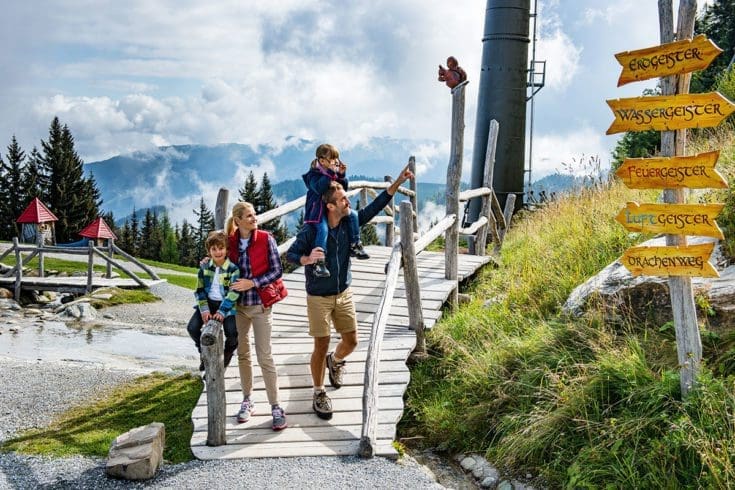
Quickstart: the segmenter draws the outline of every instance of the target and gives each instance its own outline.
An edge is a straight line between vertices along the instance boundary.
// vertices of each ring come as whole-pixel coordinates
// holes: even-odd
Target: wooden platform
[[[32,277],[24,276],[21,281],[21,290],[28,290],[58,291],[69,292],[78,292],[82,293],[86,291],[87,281],[87,277],[83,276],[61,277],[57,276],[43,277]],[[116,287],[125,289],[138,288],[142,287],[137,282],[129,278],[115,278],[93,277],[92,286],[92,290],[107,287]],[[12,291],[15,286],[15,277],[0,277],[0,286],[8,289]],[[167,281],[163,279],[153,280],[149,279],[144,279],[147,288]]]
[[[206,389],[202,394],[192,414],[194,429],[191,444],[194,455],[201,459],[343,455],[356,454],[361,434],[364,363],[374,314],[380,301],[385,279],[384,268],[390,253],[388,247],[366,247],[372,259],[365,261],[352,260],[352,288],[357,311],[360,346],[348,359],[343,385],[338,391],[330,387],[326,376],[327,391],[333,403],[334,415],[330,421],[320,420],[312,410],[312,385],[309,363],[313,342],[308,334],[303,267],[285,277],[290,296],[274,307],[274,321],[272,337],[273,351],[279,377],[281,405],[287,414],[288,428],[279,432],[271,431],[272,420],[262,378],[253,351],[255,413],[248,423],[238,424],[235,417],[242,399],[236,356],[226,372],[227,445],[217,447],[206,447],[207,425]],[[415,333],[408,329],[408,314],[402,277],[399,281],[386,330],[380,360],[378,455],[396,457],[397,453],[392,444],[403,409],[403,395],[411,378],[405,362],[415,345]],[[423,312],[427,328],[431,328],[441,315],[441,308],[455,284],[444,279],[444,253],[422,252],[418,256]],[[459,279],[463,280],[472,275],[492,258],[469,255],[459,255]],[[331,351],[340,338],[333,333]]]

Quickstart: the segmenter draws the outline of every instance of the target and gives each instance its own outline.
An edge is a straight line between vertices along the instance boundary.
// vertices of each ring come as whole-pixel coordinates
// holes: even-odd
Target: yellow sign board
[[[627,158],[615,173],[629,189],[650,189],[683,188],[697,189],[706,188],[728,188],[727,180],[714,168],[719,157],[719,151],[713,151],[685,157]]]
[[[700,94],[684,94],[669,96],[651,96],[619,99],[606,101],[614,113],[615,119],[605,134],[612,134],[627,131],[640,131],[651,130],[666,131],[686,128],[705,127],[715,126],[735,111],[735,105],[717,92]]]
[[[618,53],[614,56],[622,66],[622,71],[618,81],[618,86],[631,82],[691,72],[704,69],[723,51],[704,35],[699,35],[691,40],[687,39],[680,41],[639,50]]]
[[[706,244],[675,247],[656,246],[650,247],[632,247],[625,251],[620,260],[623,265],[635,276],[641,275],[660,276],[720,277],[717,271],[708,261],[714,247],[713,243]]]
[[[715,221],[715,217],[720,213],[724,206],[723,204],[639,204],[635,202],[628,202],[615,219],[628,230],[649,233],[663,233],[677,235],[689,235],[708,236],[723,239],[723,233]]]

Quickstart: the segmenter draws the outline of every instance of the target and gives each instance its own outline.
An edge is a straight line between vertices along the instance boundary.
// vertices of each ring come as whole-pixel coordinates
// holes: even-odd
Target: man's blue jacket
[[[305,281],[306,291],[309,295],[320,296],[336,295],[344,291],[351,284],[350,255],[350,238],[348,217],[344,217],[335,228],[330,228],[327,241],[327,249],[325,255],[326,266],[330,272],[330,278],[319,278],[314,275],[313,267],[305,266]],[[314,246],[315,232],[315,226],[304,226],[287,252],[287,261],[300,265],[300,258],[310,254]],[[392,197],[387,191],[383,191],[365,208],[358,210],[359,225],[361,226],[367,223],[389,203]]]

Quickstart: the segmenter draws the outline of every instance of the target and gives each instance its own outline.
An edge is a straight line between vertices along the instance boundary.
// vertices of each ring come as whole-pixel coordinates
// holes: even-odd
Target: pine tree
[[[197,226],[193,234],[196,245],[194,250],[196,254],[197,260],[203,258],[207,252],[205,249],[204,241],[206,240],[208,234],[215,229],[214,215],[207,207],[202,196],[201,196],[199,209],[193,211],[197,218]]]
[[[153,214],[149,207],[146,211],[140,233],[140,243],[139,256],[148,259],[152,259],[154,254],[152,240],[154,224],[153,223]]]
[[[10,144],[7,148],[6,158],[7,162],[2,164],[3,172],[2,188],[0,190],[0,198],[4,204],[2,208],[2,214],[0,217],[0,235],[5,239],[10,239],[15,236],[19,236],[19,227],[16,222],[17,219],[30,201],[26,197],[23,174],[25,165],[26,155],[21,149],[14,135]]]
[[[160,228],[163,240],[161,249],[160,260],[163,262],[174,264],[178,263],[179,259],[179,253],[177,241],[177,234],[172,227],[167,213],[164,213],[161,222]]]
[[[130,238],[129,245],[130,249],[126,251],[135,256],[139,253],[140,245],[140,236],[139,221],[136,210],[134,207],[132,214],[130,218]]]
[[[695,26],[695,32],[704,34],[724,51],[705,69],[692,73],[691,92],[704,92],[715,90],[717,82],[729,66],[735,65],[735,14],[735,0],[715,0],[710,4],[706,4],[702,14],[697,20]]]
[[[45,198],[45,190],[48,186],[48,180],[39,166],[40,154],[34,146],[23,170],[23,186],[25,193],[23,201],[28,203],[37,197],[43,201]]]
[[[256,205],[259,199],[257,188],[257,184],[254,175],[252,171],[250,171],[246,180],[243,188],[239,189],[240,200],[251,203],[254,207]]]
[[[179,263],[186,266],[198,267],[198,258],[203,256],[197,254],[197,244],[194,235],[194,231],[190,224],[185,220],[183,220],[179,242]]]
[[[272,188],[267,173],[264,172],[258,194],[258,199],[255,205],[257,215],[261,214],[269,210],[276,208],[277,206],[273,197]],[[265,230],[271,232],[277,243],[282,243],[288,238],[288,231],[286,227],[281,224],[280,218],[277,218],[261,225],[260,227]]]
[[[119,240],[118,246],[123,250],[130,254],[134,254],[132,246],[132,235],[131,228],[129,220],[126,220],[119,235],[118,234]]]
[[[42,141],[42,152],[38,161],[40,172],[48,177],[48,186],[45,190],[45,203],[57,217],[56,230],[57,241],[68,241],[73,237],[85,226],[98,216],[100,203],[99,192],[93,179],[84,177],[83,162],[74,148],[74,139],[67,125],[62,126],[57,116],[50,125],[48,142]]]

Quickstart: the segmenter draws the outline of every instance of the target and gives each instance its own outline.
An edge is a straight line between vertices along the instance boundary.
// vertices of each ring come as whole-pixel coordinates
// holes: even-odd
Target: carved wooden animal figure
[[[450,89],[455,87],[467,79],[466,72],[458,65],[458,61],[451,55],[447,60],[447,66],[446,70],[442,65],[439,65],[438,76],[438,81],[445,82]]]

